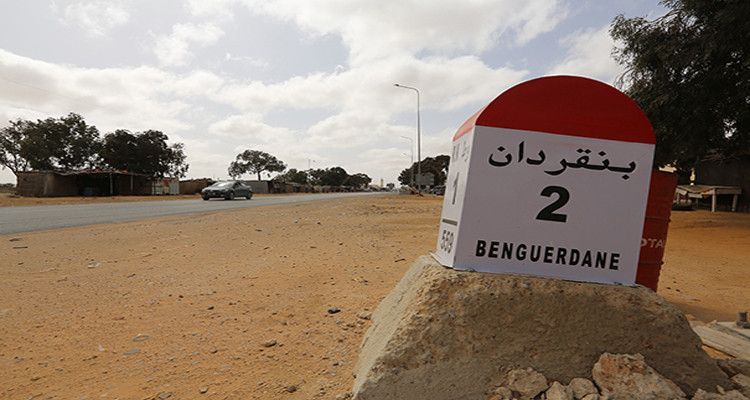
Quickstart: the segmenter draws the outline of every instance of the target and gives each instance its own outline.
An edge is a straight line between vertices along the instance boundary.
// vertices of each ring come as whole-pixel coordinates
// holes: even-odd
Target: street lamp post
[[[414,172],[413,168],[414,160],[414,146],[413,141],[411,138],[404,136],[400,136],[403,138],[410,141],[411,145],[411,154],[410,161],[411,159],[410,170],[410,186],[412,186],[413,188],[414,182]]]
[[[418,89],[414,87],[398,84],[400,83],[394,83],[394,86],[407,89],[414,90],[417,95],[417,178],[418,193],[421,197],[422,194],[421,189],[421,182],[422,178],[421,171],[421,137],[420,104],[420,93]]]
[[[308,159],[308,163],[307,178],[307,183],[310,184],[311,184],[312,180],[311,172],[312,172],[311,166],[311,162],[316,162],[316,160]]]

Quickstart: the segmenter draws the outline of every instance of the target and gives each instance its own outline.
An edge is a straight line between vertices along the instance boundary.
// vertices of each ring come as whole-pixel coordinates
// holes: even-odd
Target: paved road
[[[212,212],[249,207],[296,203],[347,197],[377,194],[378,193],[331,193],[327,194],[288,195],[256,197],[250,200],[240,199],[229,201],[217,199],[206,201],[201,199],[193,200],[174,200],[139,202],[36,206],[20,207],[0,207],[0,235],[6,235],[27,232],[107,223],[128,222],[144,219],[185,214]]]

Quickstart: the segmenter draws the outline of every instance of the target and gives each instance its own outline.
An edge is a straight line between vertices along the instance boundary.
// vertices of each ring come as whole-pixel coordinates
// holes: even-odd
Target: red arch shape
[[[549,76],[535,79],[521,83],[505,91],[464,123],[454,137],[454,141],[470,131],[476,126],[481,126],[514,129],[617,141],[651,144],[655,143],[654,131],[648,119],[633,100],[612,86],[589,78],[570,76]]]

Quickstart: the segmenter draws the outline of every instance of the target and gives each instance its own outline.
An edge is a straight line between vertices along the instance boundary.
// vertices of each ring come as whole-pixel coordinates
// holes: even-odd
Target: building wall
[[[151,189],[152,182],[149,177],[136,175],[114,175],[115,191],[115,195],[148,195],[152,194]]]
[[[75,176],[65,176],[49,171],[30,171],[28,172],[18,172],[16,192],[21,196],[32,197],[75,196],[79,194]]]
[[[22,196],[33,197],[89,196],[134,195],[150,195],[152,188],[150,178],[146,176],[129,174],[117,173],[112,174],[100,172],[84,172],[77,174],[68,174],[64,175],[49,171],[30,171],[28,172],[19,172],[17,180],[17,193]]]
[[[266,181],[262,180],[261,181],[256,180],[252,181],[242,181],[251,187],[254,193],[259,194],[265,194],[272,193],[273,187],[270,181]]]
[[[104,172],[93,172],[89,173],[82,173],[75,175],[80,194],[84,196],[106,196],[129,195],[151,195],[151,181],[149,177],[141,175],[120,173],[115,173],[111,174]]]
[[[159,195],[175,195],[180,194],[180,182],[178,178],[160,178],[152,181],[152,190],[150,194]]]
[[[202,189],[214,183],[215,181],[211,179],[203,178],[205,179],[180,180],[180,194],[196,194],[200,193]]]
[[[738,207],[738,211],[746,212],[750,212],[750,156],[741,157],[699,162],[695,169],[695,185],[702,185],[727,186],[738,186],[742,188],[742,193],[739,197]],[[717,201],[717,209],[727,211],[731,209],[732,196],[718,196]]]

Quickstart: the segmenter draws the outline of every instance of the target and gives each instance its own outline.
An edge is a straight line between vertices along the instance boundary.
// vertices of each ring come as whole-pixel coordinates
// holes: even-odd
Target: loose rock
[[[546,391],[546,400],[573,400],[573,396],[571,391],[569,387],[562,385],[560,382],[554,381]]]
[[[370,320],[372,316],[372,313],[370,312],[360,312],[357,317],[363,320]]]
[[[573,395],[576,400],[581,400],[585,398],[589,394],[599,395],[598,389],[595,386],[593,382],[588,379],[582,378],[573,378],[568,385]]]
[[[716,359],[717,365],[728,375],[726,376],[732,377],[738,374],[742,374],[750,377],[750,360],[740,359]]]
[[[722,393],[708,393],[702,389],[698,389],[692,398],[692,400],[747,400],[749,399],[738,391],[734,390],[728,392]]]
[[[601,388],[601,393],[610,397],[623,400],[679,399],[685,399],[685,393],[674,383],[666,379],[646,364],[642,355],[615,355],[604,352],[594,366],[592,371],[595,383]]]
[[[518,392],[527,399],[532,399],[548,388],[547,380],[542,374],[530,368],[525,370],[513,370],[509,372],[508,377],[509,382],[508,387],[512,390]]]
[[[493,390],[493,395],[492,395],[486,400],[511,400],[513,399],[513,395],[512,391],[508,388],[504,387],[500,387]]]
[[[750,377],[743,374],[737,374],[731,378],[732,383],[733,383],[735,388],[745,396],[750,396]]]

